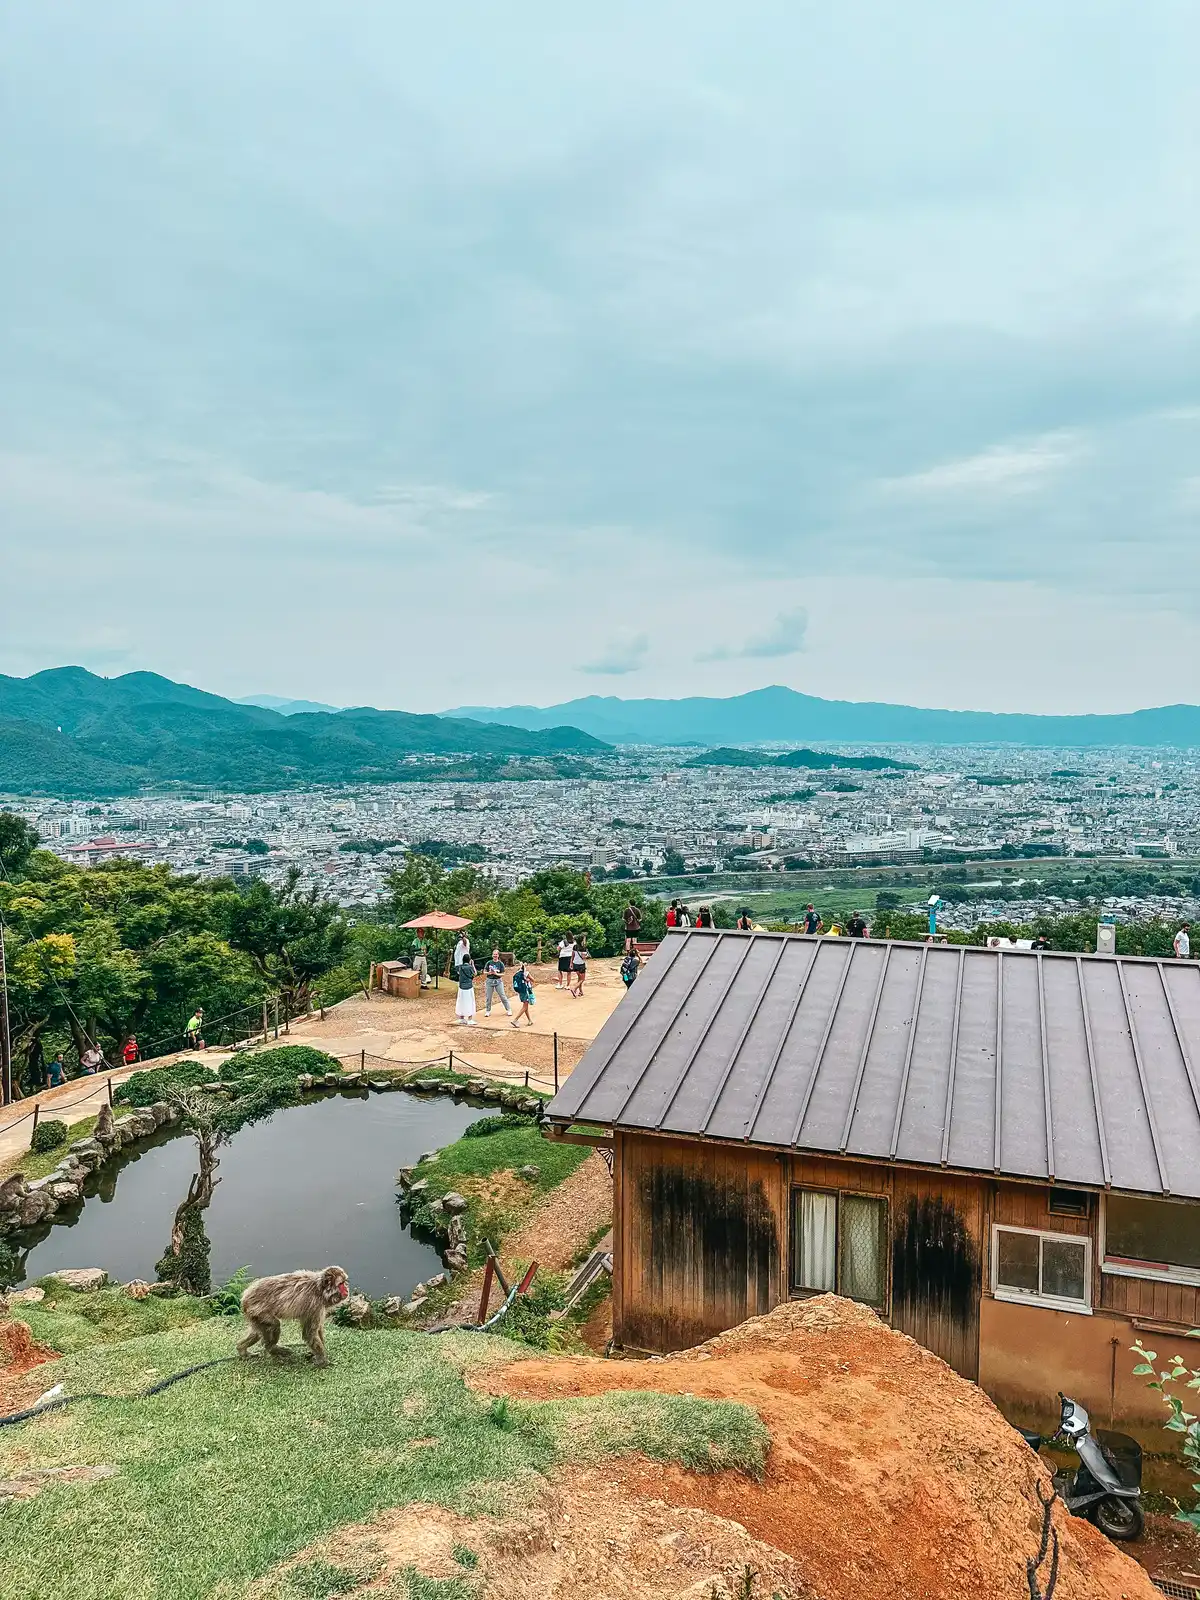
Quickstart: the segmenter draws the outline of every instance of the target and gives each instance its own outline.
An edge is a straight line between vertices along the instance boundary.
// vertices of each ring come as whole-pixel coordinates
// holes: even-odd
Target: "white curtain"
[[[837,1220],[837,1198],[834,1194],[801,1189],[798,1196],[796,1227],[796,1287],[816,1291],[834,1291],[836,1286]]]

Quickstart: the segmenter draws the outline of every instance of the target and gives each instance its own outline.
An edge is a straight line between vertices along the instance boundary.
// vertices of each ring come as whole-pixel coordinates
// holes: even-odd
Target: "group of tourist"
[[[517,1028],[523,1020],[532,1028],[533,1020],[530,1007],[535,1003],[534,985],[525,962],[517,962],[512,978],[512,990],[520,1005],[514,1017],[505,985],[506,964],[498,946],[493,948],[483,968],[485,1017],[490,1017],[493,1001],[499,1001],[512,1027]],[[458,985],[455,1010],[459,1025],[476,1026],[476,1012],[475,983],[479,972],[472,958],[469,938],[464,931],[455,946],[451,966]]]
[[[558,974],[555,987],[568,993],[577,998],[582,996],[586,975],[589,956],[586,933],[579,935],[568,933],[558,942]]]

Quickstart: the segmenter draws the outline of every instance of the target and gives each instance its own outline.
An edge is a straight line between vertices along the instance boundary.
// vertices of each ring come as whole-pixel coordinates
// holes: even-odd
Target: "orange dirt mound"
[[[41,1364],[58,1359],[57,1353],[35,1343],[27,1324],[14,1320],[0,1320],[0,1414],[18,1409],[28,1402],[28,1386],[18,1380]]]
[[[701,1510],[742,1525],[752,1537],[793,1557],[800,1578],[825,1600],[1030,1600],[1026,1562],[1037,1555],[1044,1521],[1037,1490],[1049,1493],[1049,1472],[981,1391],[910,1339],[886,1327],[872,1312],[829,1295],[787,1305],[679,1356],[647,1362],[606,1362],[584,1357],[523,1361],[480,1375],[489,1390],[537,1399],[647,1389],[743,1402],[759,1412],[773,1439],[763,1483],[730,1472],[704,1476],[638,1459],[617,1461],[599,1469],[624,1500],[632,1495]],[[1141,1569],[1090,1525],[1070,1517],[1059,1503],[1052,1512],[1061,1552],[1055,1600],[1155,1600],[1156,1592]],[[1049,1572],[1043,1564],[1039,1592],[1044,1594]]]

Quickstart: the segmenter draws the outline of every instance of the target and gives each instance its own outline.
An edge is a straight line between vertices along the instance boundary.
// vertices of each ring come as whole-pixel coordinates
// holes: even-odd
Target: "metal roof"
[[[1153,1194],[1200,1197],[1200,963],[780,934],[692,930],[670,932],[547,1110],[554,1122],[590,1121],[608,1126]]]

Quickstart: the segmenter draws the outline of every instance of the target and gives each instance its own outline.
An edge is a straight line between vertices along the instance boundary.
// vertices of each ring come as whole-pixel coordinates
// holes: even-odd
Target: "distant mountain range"
[[[568,727],[535,730],[369,708],[285,715],[276,710],[234,702],[150,673],[137,672],[106,680],[76,666],[48,670],[23,679],[0,676],[0,791],[16,794],[103,795],[170,786],[260,790],[324,783],[394,781],[414,774],[404,757],[433,754],[476,758],[475,770],[497,771],[501,758],[542,759],[552,776],[559,758],[603,751],[607,747],[595,737]]]
[[[716,766],[739,767],[780,767],[819,770],[844,769],[862,771],[877,771],[892,770],[897,772],[916,770],[913,765],[882,756],[858,756],[824,753],[802,748],[771,757],[760,750],[720,747],[702,752],[681,763],[686,768],[700,768]]]
[[[536,730],[567,723],[610,743],[654,745],[733,745],[765,742],[987,744],[999,743],[1042,747],[1121,746],[1200,747],[1200,707],[1181,704],[1121,714],[1085,715],[1046,715],[937,710],[881,703],[826,700],[775,685],[729,698],[639,699],[591,696],[548,707],[462,707],[446,714]]]
[[[343,709],[326,703],[300,699],[289,699],[271,695],[264,694],[240,697],[234,703],[240,705],[250,705],[272,710],[286,716],[304,713],[335,713]]]

